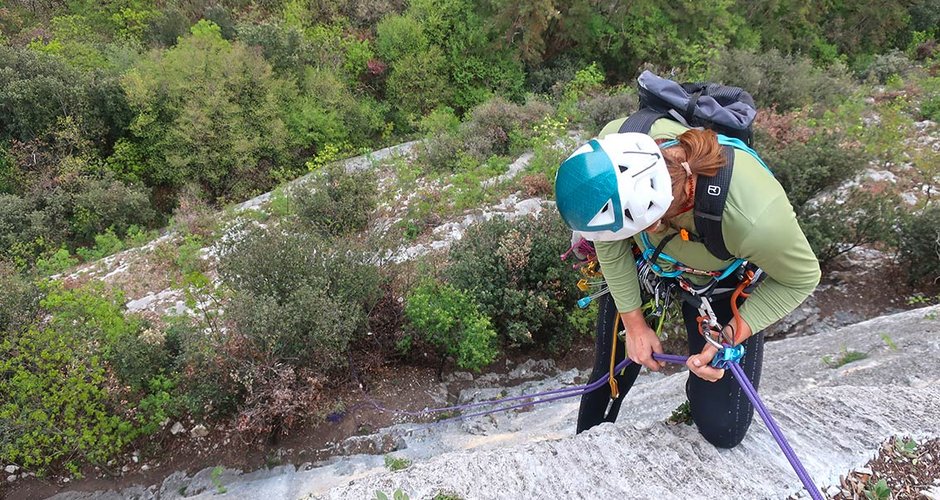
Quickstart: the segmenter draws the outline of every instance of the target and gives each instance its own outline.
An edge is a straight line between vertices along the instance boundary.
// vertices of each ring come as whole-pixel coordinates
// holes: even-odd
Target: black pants
[[[731,448],[742,442],[752,420],[755,411],[730,370],[726,370],[724,376],[718,382],[707,382],[690,372],[686,385],[686,392],[690,403],[692,418],[702,436],[716,447]],[[628,366],[623,373],[616,376],[620,394],[617,399],[611,399],[610,387],[606,384],[593,391],[582,396],[577,425],[578,433],[604,422],[614,422],[618,415],[623,399],[635,381],[641,366],[634,363]],[[604,376],[609,372],[610,354],[618,313],[612,298],[607,293],[598,300],[599,314],[596,330],[596,356],[591,381]],[[756,388],[759,384],[763,353],[764,335],[760,332],[754,334],[744,342],[746,352],[740,366]],[[687,334],[690,354],[700,353],[705,345],[705,340],[698,332],[696,317],[699,311],[684,303],[682,309]],[[725,324],[731,320],[730,296],[712,300],[712,306],[720,323]],[[616,358],[618,363],[625,357],[624,343],[618,339]]]

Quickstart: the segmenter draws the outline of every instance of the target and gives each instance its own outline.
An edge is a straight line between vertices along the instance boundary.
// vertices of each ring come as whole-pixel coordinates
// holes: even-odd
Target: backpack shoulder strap
[[[735,147],[728,145],[722,145],[722,151],[726,164],[715,175],[710,177],[699,174],[695,191],[694,216],[695,227],[708,251],[719,259],[725,260],[734,258],[726,248],[721,229],[722,215],[727,198],[733,170],[734,156]]]
[[[637,132],[647,134],[649,133],[654,122],[659,119],[670,116],[666,113],[657,111],[647,107],[644,107],[639,110],[628,117],[619,128],[618,133]]]

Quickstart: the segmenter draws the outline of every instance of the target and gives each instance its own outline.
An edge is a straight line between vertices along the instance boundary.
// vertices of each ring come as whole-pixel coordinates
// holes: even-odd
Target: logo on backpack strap
[[[712,196],[720,196],[721,192],[721,187],[717,185],[709,185],[707,189],[707,194],[708,194]]]

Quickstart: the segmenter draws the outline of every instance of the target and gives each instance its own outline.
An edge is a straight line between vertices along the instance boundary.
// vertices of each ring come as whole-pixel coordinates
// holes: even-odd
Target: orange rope
[[[608,378],[608,382],[611,390],[611,398],[615,399],[619,397],[619,389],[618,384],[614,377],[614,372],[616,364],[616,349],[618,337],[618,329],[621,319],[618,311],[614,323],[612,335],[612,343],[610,363]]]

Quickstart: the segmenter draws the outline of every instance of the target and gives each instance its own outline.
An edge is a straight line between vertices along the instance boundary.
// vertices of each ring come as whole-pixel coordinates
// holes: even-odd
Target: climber
[[[765,329],[798,306],[816,288],[821,270],[782,188],[754,151],[743,142],[684,124],[671,117],[659,117],[647,123],[645,133],[625,132],[625,118],[609,123],[595,139],[579,148],[559,166],[555,187],[558,211],[567,225],[592,243],[610,294],[600,297],[596,358],[592,380],[608,373],[611,349],[623,360],[624,342],[616,336],[617,319],[624,326],[626,354],[635,362],[616,376],[619,395],[605,385],[583,396],[576,429],[579,433],[598,424],[616,420],[622,400],[643,366],[657,372],[663,364],[654,360],[651,354],[663,352],[660,340],[648,324],[641,309],[641,281],[651,268],[659,280],[678,279],[707,298],[721,326],[719,336],[729,345],[743,344],[746,353],[739,363],[756,388],[759,383]],[[690,355],[687,365],[690,371],[686,386],[693,421],[704,438],[717,447],[732,448],[742,441],[755,411],[731,373],[710,365],[718,350],[702,333],[701,312],[688,301],[681,304]],[[755,270],[758,266],[765,278],[750,294],[732,294],[744,273],[744,260]]]

